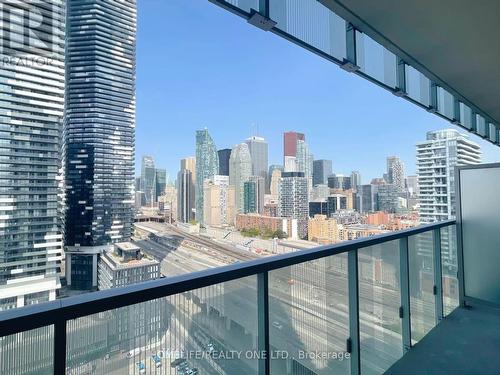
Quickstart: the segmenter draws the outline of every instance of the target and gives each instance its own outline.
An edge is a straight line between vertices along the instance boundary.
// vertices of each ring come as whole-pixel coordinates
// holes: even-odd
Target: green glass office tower
[[[205,179],[206,179],[218,174],[219,162],[217,150],[214,142],[206,129],[196,131],[196,187],[195,191],[196,201],[196,220],[201,223],[203,223],[203,186]]]
[[[66,270],[68,285],[77,289],[89,289],[97,287],[97,260],[100,252],[108,248],[114,243],[128,240],[131,234],[134,197],[135,91],[136,0],[115,1],[111,0],[68,0],[67,14],[66,77],[67,81],[66,112],[64,129],[65,183],[66,201],[65,230]]]

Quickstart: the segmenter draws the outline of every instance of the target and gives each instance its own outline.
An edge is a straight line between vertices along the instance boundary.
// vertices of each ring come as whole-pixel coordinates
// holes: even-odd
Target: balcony
[[[499,210],[493,198],[497,195],[494,187],[500,184],[500,165],[460,166],[456,171],[458,220],[449,220],[367,238],[233,264],[226,266],[28,306],[0,312],[0,374],[151,374],[155,373],[246,374],[450,374],[498,374],[498,335],[500,318],[497,267],[500,261],[496,245],[500,235],[494,229]],[[36,293],[26,298],[36,302]]]
[[[456,254],[455,221],[445,221],[403,231],[236,264],[214,269],[107,290],[7,311],[0,313],[0,372],[12,374],[45,373],[63,374],[100,373],[107,374],[164,372],[181,352],[189,367],[208,374],[291,374],[296,373],[319,374],[381,374],[395,363],[458,306],[457,257],[449,254]],[[468,314],[467,310],[460,309],[450,314],[450,319],[460,314]]]

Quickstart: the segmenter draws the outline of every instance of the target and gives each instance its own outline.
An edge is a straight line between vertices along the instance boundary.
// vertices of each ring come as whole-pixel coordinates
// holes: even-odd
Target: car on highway
[[[277,321],[274,321],[272,324],[273,327],[280,330],[283,328],[282,324]]]
[[[143,362],[139,362],[136,364],[139,370],[139,374],[141,374],[141,375],[146,373],[146,367],[144,363]]]
[[[140,354],[141,351],[140,348],[136,348],[127,352],[126,356],[127,358],[131,358],[139,354]]]
[[[182,372],[187,371],[188,368],[189,370],[189,366],[187,362],[184,362],[182,363],[177,366],[176,365],[176,370],[179,372],[184,371]]]
[[[161,359],[158,355],[154,355],[153,354],[152,359],[154,363],[156,368],[158,368],[162,366]]]
[[[209,342],[206,347],[208,353],[210,353],[210,354],[214,352],[215,350],[214,346],[213,344]]]
[[[186,363],[186,359],[182,358],[179,358],[175,359],[175,360],[171,362],[171,367],[175,367],[179,366],[184,363]]]

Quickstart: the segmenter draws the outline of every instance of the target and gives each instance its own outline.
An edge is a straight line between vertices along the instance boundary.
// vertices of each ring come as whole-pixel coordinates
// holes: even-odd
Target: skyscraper
[[[235,188],[233,185],[229,185],[229,180],[228,176],[215,175],[210,178],[206,179],[204,183],[204,222],[206,225],[219,226],[234,225],[235,213]]]
[[[178,195],[177,200],[177,220],[181,222],[188,222],[194,218],[195,196],[195,190],[194,177],[196,168],[195,165],[195,157],[189,157],[191,158],[182,159],[180,163],[180,170],[177,176],[177,191]]]
[[[268,144],[263,137],[252,136],[244,141],[248,146],[249,150],[252,160],[252,175],[257,176],[263,177],[265,179],[267,175],[268,165]]]
[[[308,179],[305,177],[303,172],[283,172],[282,176],[279,180],[279,209],[278,216],[297,219],[298,233],[300,238],[307,238],[307,226],[309,214],[309,206],[308,199],[309,195],[308,188]]]
[[[387,175],[388,183],[394,185],[401,190],[405,190],[405,171],[404,164],[399,157],[395,156],[388,156],[387,159]]]
[[[216,146],[206,128],[205,129],[196,131],[196,187],[195,191],[196,203],[196,220],[203,224],[204,216],[203,211],[204,207],[203,200],[204,199],[203,192],[204,180],[218,174],[219,164],[218,156]]]
[[[47,6],[44,2],[19,1],[15,2],[2,2],[2,6],[8,5],[13,9],[9,15],[4,9],[0,39],[3,61],[0,65],[1,96],[0,143],[2,185],[0,191],[0,310],[56,299],[56,291],[60,286],[60,265],[62,257],[62,243],[61,224],[58,213],[58,183],[57,176],[60,168],[59,149],[63,114],[65,77],[64,72],[64,3],[60,1],[52,2],[53,12],[44,11]],[[47,40],[34,51],[29,50],[32,40],[42,30]],[[43,14],[43,25],[31,25],[32,19],[27,17],[29,12],[36,17]],[[20,23],[11,24],[9,29],[9,16],[21,19]],[[21,63],[9,63],[8,56],[16,56]],[[29,61],[30,57],[37,59],[36,63]],[[22,16],[26,16],[23,30]],[[28,38],[26,30],[33,34]],[[28,57],[24,63],[22,57]],[[12,46],[9,41],[15,41]]]
[[[348,190],[352,188],[351,178],[350,176],[346,176],[339,174],[334,174],[328,177],[328,187],[334,189],[344,190]]]
[[[285,171],[289,171],[292,169],[294,169],[293,164],[294,159],[297,157],[297,140],[305,141],[305,136],[303,133],[299,133],[291,131],[284,133],[284,163]]]
[[[224,149],[218,150],[219,166],[219,175],[229,176],[229,161],[231,153],[231,149],[225,148],[227,149]]]
[[[332,160],[319,159],[321,160],[313,160],[313,184],[314,186],[318,185],[327,184],[327,179],[332,173]]]
[[[357,190],[358,208],[359,213],[366,213],[373,212],[378,210],[378,196],[377,198],[378,191],[378,187],[383,185],[366,184],[364,185],[359,185]]]
[[[144,206],[151,207],[156,199],[156,170],[154,160],[152,156],[143,156],[141,166],[141,190],[144,195]]]
[[[297,141],[300,140],[305,141],[305,135],[302,133],[300,133],[292,131],[289,131],[284,133],[284,156],[291,156],[296,157],[297,155]]]
[[[190,170],[193,176],[193,184],[196,180],[196,158],[191,156],[180,160],[180,169],[183,170],[185,169]]]
[[[351,187],[356,190],[357,190],[358,186],[361,185],[361,175],[359,171],[352,171],[351,174]]]
[[[427,223],[454,218],[456,213],[455,200],[455,166],[478,164],[481,162],[481,153],[479,145],[469,140],[468,136],[452,129],[427,132],[426,140],[417,144],[417,167],[418,183],[420,192],[419,199],[419,206],[420,222]]]
[[[158,202],[158,198],[163,195],[164,195],[167,184],[167,174],[165,169],[155,169],[155,202]]]
[[[310,182],[312,187],[313,165],[313,159],[314,159],[313,155],[310,151],[309,146],[306,142],[302,140],[297,140],[297,154],[296,158],[297,162],[297,172],[303,172],[305,177],[311,180]]]
[[[244,183],[244,213],[256,213],[263,214],[264,210],[264,198],[265,180],[260,176],[251,176],[249,180]]]
[[[394,184],[384,184],[378,185],[377,194],[377,202],[378,210],[383,211],[388,213],[392,213],[401,214],[406,212],[407,208],[406,193],[399,187]]]
[[[192,172],[187,169],[182,169],[178,172],[177,179],[177,188],[178,196],[177,200],[178,204],[177,220],[181,222],[189,222],[193,218],[192,214],[192,210],[194,206],[194,185],[192,181]]]
[[[283,171],[283,166],[277,165],[271,165],[269,168],[269,176],[268,174],[269,182],[269,192],[271,195],[273,199],[278,199],[279,193],[279,185],[278,187],[279,180]]]
[[[113,243],[127,241],[131,235],[134,197],[135,104],[136,1],[89,0],[84,2],[77,0],[68,0],[67,4],[66,51],[66,112],[64,128],[64,144],[66,199],[65,231],[66,271],[68,285],[77,289],[89,289],[97,287],[97,259],[100,252],[109,249]]]
[[[252,161],[248,146],[246,143],[240,143],[233,147],[230,158],[229,179],[229,183],[235,187],[235,196],[236,200],[235,205],[237,213],[243,213],[244,207],[244,183],[250,179],[252,168]]]

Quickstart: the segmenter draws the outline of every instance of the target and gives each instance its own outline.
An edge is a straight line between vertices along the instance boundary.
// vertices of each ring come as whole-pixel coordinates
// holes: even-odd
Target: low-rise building
[[[140,282],[156,279],[160,277],[160,263],[142,253],[139,247],[130,242],[122,242],[114,245],[114,250],[103,252],[99,258],[98,271],[98,284],[99,290],[109,289],[128,285]]]
[[[288,237],[295,238],[297,237],[297,219],[278,217],[265,216],[256,214],[238,214],[236,217],[236,229],[242,231],[240,230],[258,229],[262,233],[269,231],[274,232],[280,230],[286,233]]]
[[[338,234],[338,225],[336,220],[329,218],[325,215],[317,214],[311,219],[309,219],[308,226],[308,240],[323,244],[335,243],[339,241]]]
[[[343,225],[339,227],[339,240],[342,241],[354,240],[359,238],[372,236],[389,232],[388,230],[381,229],[381,227],[364,224],[353,224],[351,225]]]

